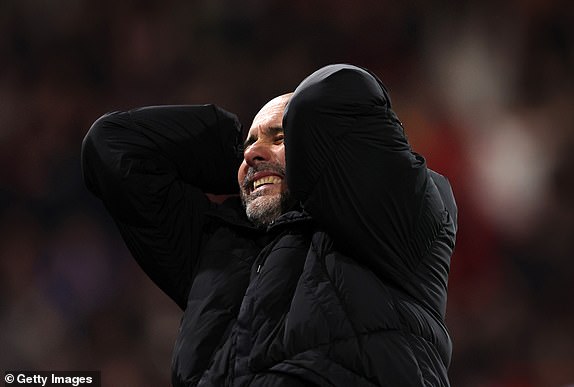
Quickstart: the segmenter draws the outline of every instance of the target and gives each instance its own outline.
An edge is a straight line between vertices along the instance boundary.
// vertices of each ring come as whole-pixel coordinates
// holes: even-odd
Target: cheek
[[[248,167],[244,159],[238,170],[237,178],[239,186],[241,187],[242,183],[246,176]]]

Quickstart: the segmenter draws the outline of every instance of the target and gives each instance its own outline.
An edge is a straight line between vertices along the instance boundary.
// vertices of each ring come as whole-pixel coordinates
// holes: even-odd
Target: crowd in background
[[[450,374],[453,387],[562,387],[574,384],[574,104],[574,2],[543,0],[397,2],[370,0],[210,1],[8,0],[0,2],[0,370],[101,370],[104,386],[169,386],[170,355],[182,312],[146,278],[131,258],[103,207],[83,186],[79,162],[81,141],[93,121],[105,112],[146,105],[215,103],[237,114],[246,129],[257,110],[272,97],[293,90],[304,77],[327,63],[346,62],[370,68],[387,86],[414,149],[426,156],[429,166],[450,178],[459,206],[458,244],[452,261],[447,322],[454,344]]]

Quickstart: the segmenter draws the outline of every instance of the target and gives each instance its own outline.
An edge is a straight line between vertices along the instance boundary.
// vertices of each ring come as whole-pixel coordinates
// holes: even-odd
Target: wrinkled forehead
[[[249,131],[249,136],[257,136],[259,131],[272,127],[282,127],[282,121],[284,110],[292,95],[292,93],[288,93],[277,97],[271,100],[266,104],[263,107],[256,115]]]

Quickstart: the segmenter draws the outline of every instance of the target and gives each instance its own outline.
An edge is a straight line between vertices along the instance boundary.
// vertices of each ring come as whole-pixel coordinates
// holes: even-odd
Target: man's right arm
[[[92,125],[82,144],[82,171],[87,188],[101,200],[116,222],[129,249],[148,276],[179,305],[184,308],[202,238],[203,212],[212,205],[204,193],[221,194],[237,194],[236,172],[242,157],[238,147],[241,140],[240,124],[234,115],[213,105],[159,106],[106,114]]]

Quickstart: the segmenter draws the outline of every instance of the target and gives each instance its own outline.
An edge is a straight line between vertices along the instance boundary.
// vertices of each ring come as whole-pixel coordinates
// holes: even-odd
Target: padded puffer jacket
[[[237,193],[236,171],[242,159],[240,124],[234,115],[214,105],[160,106],[107,114],[96,121],[83,141],[82,158],[85,182],[112,215],[130,251],[148,276],[184,310],[173,358],[173,386],[449,386],[447,374],[452,345],[445,324],[448,272],[455,241],[457,208],[447,179],[427,167],[424,158],[412,151],[382,82],[367,70],[350,65],[330,65],[312,74],[298,86],[283,116],[287,183],[298,204],[265,229],[256,228],[247,220],[238,197],[214,205],[205,193],[226,194]]]

